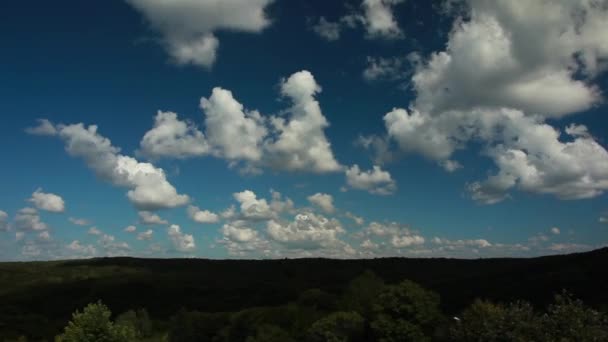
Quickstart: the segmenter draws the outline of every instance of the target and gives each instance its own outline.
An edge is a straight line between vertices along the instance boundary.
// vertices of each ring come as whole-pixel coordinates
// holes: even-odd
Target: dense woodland
[[[363,260],[302,259],[288,260],[226,260],[103,258],[85,260],[17,263],[0,263],[0,340],[11,341],[381,341],[608,341],[608,282],[604,268],[608,261],[608,248],[585,253],[525,259],[480,259],[476,260],[387,258]]]

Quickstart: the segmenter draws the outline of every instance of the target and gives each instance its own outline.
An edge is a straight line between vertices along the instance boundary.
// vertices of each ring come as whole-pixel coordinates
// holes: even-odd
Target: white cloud
[[[460,240],[451,240],[434,237],[432,240],[433,243],[439,245],[453,249],[453,248],[464,247],[487,248],[493,245],[485,239]]]
[[[311,171],[319,173],[337,171],[342,168],[335,159],[330,144],[325,135],[324,129],[330,125],[322,112],[319,104],[314,96],[322,90],[314,77],[309,71],[304,70],[295,73],[281,83],[281,94],[291,99],[293,105],[288,111],[290,115],[288,119],[281,117],[273,117],[271,121],[274,131],[277,135],[276,140],[266,143],[268,154],[268,163],[275,169],[294,171]]]
[[[456,20],[444,51],[434,53],[416,68],[412,81],[416,95],[408,110],[397,108],[385,115],[384,120],[389,137],[397,142],[402,151],[420,154],[445,166],[455,150],[466,148],[469,141],[481,142],[486,152],[496,163],[499,172],[482,182],[474,182],[468,186],[473,198],[484,203],[496,203],[508,197],[508,190],[515,188],[525,191],[554,195],[563,199],[587,198],[597,196],[608,188],[608,152],[593,139],[584,126],[572,124],[565,129],[569,139],[561,139],[559,131],[549,125],[546,121],[588,109],[601,102],[600,92],[594,82],[599,74],[606,69],[608,53],[605,40],[608,29],[608,9],[593,1],[564,1],[519,3],[510,1],[490,2],[471,0],[469,13]]]
[[[88,230],[88,234],[93,235],[102,235],[102,232],[98,229],[96,227],[92,227]]]
[[[309,249],[328,248],[342,243],[338,238],[339,235],[345,232],[339,221],[333,218],[329,219],[321,215],[317,215],[313,213],[296,214],[294,221],[288,222],[282,222],[275,220],[271,220],[267,222],[267,232],[272,239],[293,248]]]
[[[361,232],[363,236],[378,238],[384,239],[391,246],[398,249],[413,246],[418,246],[425,243],[424,237],[411,230],[406,226],[394,222],[386,223],[375,222],[372,222]]]
[[[35,135],[48,136],[53,136],[57,134],[58,133],[54,125],[47,119],[38,119],[38,125],[33,127],[29,127],[25,129],[25,132],[29,134]]]
[[[55,194],[42,192],[42,189],[38,188],[32,195],[32,196],[28,201],[32,203],[39,209],[48,211],[53,212],[61,212],[65,211],[65,204],[63,199],[59,196]]]
[[[266,7],[273,0],[225,0],[221,1],[211,0],[174,0],[169,2],[162,0],[126,0],[129,4],[142,13],[154,29],[160,32],[165,48],[175,63],[180,65],[191,64],[210,68],[216,60],[219,41],[213,33],[219,30],[227,30],[254,33],[259,32],[270,24],[264,12]]]
[[[364,13],[364,24],[369,38],[375,38],[394,39],[403,37],[403,33],[399,27],[397,22],[394,17],[393,10],[393,6],[404,1],[405,0],[363,0],[361,7],[362,6]]]
[[[168,224],[168,221],[161,218],[159,215],[149,211],[139,211],[138,214],[140,223],[144,224],[145,225],[164,224]]]
[[[102,179],[108,181],[114,185],[128,188],[127,197],[139,210],[153,210],[165,208],[171,208],[187,204],[190,198],[186,195],[178,194],[176,189],[168,182],[164,170],[156,167],[150,163],[142,163],[131,157],[120,154],[120,149],[112,145],[110,140],[98,134],[96,125],[85,126],[81,123],[78,124],[66,125],[60,124],[55,126],[58,136],[65,140],[66,150],[70,155],[83,158],[88,166]]]
[[[360,245],[361,248],[366,249],[374,250],[378,248],[380,246],[369,239],[365,239]]]
[[[88,220],[81,218],[70,217],[68,218],[69,222],[70,222],[76,225],[82,226],[86,226],[92,223]]]
[[[19,210],[15,218],[15,225],[18,230],[29,231],[38,231],[47,230],[48,226],[46,223],[42,222],[38,212],[36,209],[27,207]]]
[[[325,17],[321,16],[319,19],[318,23],[312,26],[313,31],[323,38],[329,41],[334,41],[339,39],[341,31],[341,26],[339,22],[332,22],[328,21]]]
[[[550,230],[552,234],[557,235],[559,235],[561,232],[559,228],[557,227],[552,227]]]
[[[9,230],[8,218],[8,214],[5,212],[1,210],[0,211],[0,232]]]
[[[363,0],[361,3],[361,11],[356,11],[342,17],[336,22],[331,22],[322,17],[319,18],[319,22],[312,27],[314,32],[323,38],[329,41],[334,41],[340,39],[340,33],[343,28],[355,28],[359,26],[363,26],[366,32],[366,38],[371,39],[398,39],[403,37],[404,35],[398,24],[393,12],[393,7],[398,4],[404,2],[404,0]]]
[[[258,111],[244,111],[244,106],[235,99],[231,91],[216,87],[209,98],[202,98],[199,105],[205,114],[205,122],[208,141],[212,147],[215,155],[231,160],[242,159],[250,161],[259,161],[262,155],[261,146],[263,139],[267,133],[263,119]]]
[[[410,246],[415,245],[419,245],[424,244],[425,240],[422,236],[416,235],[406,235],[398,236],[400,235],[396,235],[392,236],[390,241],[394,248],[401,248]]]
[[[193,236],[189,234],[185,234],[181,232],[180,226],[173,224],[168,229],[168,234],[176,250],[182,252],[186,252],[193,251],[196,247],[196,245]]]
[[[158,111],[155,118],[154,127],[144,135],[140,143],[140,150],[137,152],[151,159],[155,159],[163,157],[176,158],[185,158],[195,156],[200,156],[209,153],[209,147],[204,135],[198,129],[195,125],[190,122],[179,120],[176,113]]]
[[[52,239],[50,234],[49,231],[43,231],[38,234],[38,238],[43,241],[50,241]]]
[[[347,217],[351,219],[358,225],[362,225],[365,223],[365,219],[350,212],[346,212],[345,215]]]
[[[187,210],[189,217],[194,221],[198,223],[215,223],[219,221],[219,216],[211,211],[206,210],[202,210],[196,206],[190,205]]]
[[[378,166],[373,166],[373,170],[364,171],[360,170],[358,165],[355,165],[345,170],[346,180],[349,187],[356,189],[368,191],[373,194],[384,195],[388,195],[394,193],[396,190],[396,184],[388,171],[384,171]]]
[[[576,199],[596,197],[608,189],[608,152],[590,136],[574,136],[571,141],[561,142],[560,132],[548,124],[538,122],[517,111],[502,111],[500,121],[500,133],[497,138],[504,143],[488,149],[488,154],[494,161],[498,168],[498,172],[482,182],[475,182],[470,186],[474,199],[487,203],[494,203],[506,198],[508,189],[515,188],[530,192],[553,195],[561,199]]]
[[[282,195],[278,192],[271,189],[271,200],[269,206],[272,211],[277,215],[287,212],[288,213],[294,213],[294,204],[292,200],[288,198],[283,199]]]
[[[93,256],[97,254],[97,250],[94,246],[90,244],[86,245],[82,245],[80,241],[74,239],[71,243],[66,246],[68,250],[77,254],[80,256]]]
[[[247,220],[267,220],[271,218],[275,217],[275,213],[271,209],[266,199],[258,199],[256,194],[253,191],[247,190],[233,194],[234,198],[240,203],[240,218]]]
[[[333,202],[333,198],[331,195],[322,193],[317,193],[315,194],[307,197],[307,198],[310,203],[315,205],[322,209],[323,211],[327,213],[331,213],[335,212],[335,208]]]
[[[133,233],[138,229],[135,226],[131,225],[130,225],[124,228],[125,233],[126,232],[129,233]]]
[[[249,242],[258,238],[258,232],[250,228],[242,226],[238,224],[224,224],[221,230],[222,234],[227,238],[233,241],[241,243]]]
[[[150,240],[152,239],[153,231],[150,229],[147,230],[147,231],[137,234],[137,239],[140,240]]]

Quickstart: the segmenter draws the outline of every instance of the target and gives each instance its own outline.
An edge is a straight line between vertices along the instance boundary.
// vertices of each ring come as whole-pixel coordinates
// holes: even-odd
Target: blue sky
[[[3,165],[0,169],[0,260],[54,259],[122,255],[157,257],[257,258],[324,256],[344,258],[391,256],[456,257],[531,256],[602,248],[608,241],[608,164],[606,115],[608,11],[591,1],[521,2],[472,0],[420,2],[395,0],[310,1],[264,0],[199,1],[123,0],[86,3],[64,0],[52,4],[23,2],[0,5],[2,49],[0,70],[2,88],[0,142]]]

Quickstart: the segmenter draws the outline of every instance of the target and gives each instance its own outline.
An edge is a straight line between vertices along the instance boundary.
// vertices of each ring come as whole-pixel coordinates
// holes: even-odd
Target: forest
[[[608,247],[590,252],[532,258],[477,259],[473,260],[434,258],[421,259],[389,258],[354,260],[316,259],[241,260],[105,258],[61,261],[0,263],[0,340],[9,341],[382,341],[608,341],[608,281],[603,267],[608,261]]]

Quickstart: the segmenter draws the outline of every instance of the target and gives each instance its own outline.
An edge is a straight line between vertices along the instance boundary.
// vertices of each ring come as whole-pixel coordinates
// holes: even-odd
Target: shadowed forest
[[[100,258],[87,260],[12,263],[0,263],[0,340],[9,341],[375,341],[608,341],[608,282],[603,265],[608,265],[608,248],[582,253],[525,259],[514,258],[473,260],[388,258],[361,260],[310,259],[244,260]]]

